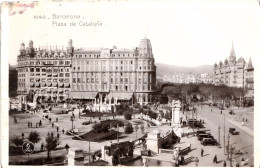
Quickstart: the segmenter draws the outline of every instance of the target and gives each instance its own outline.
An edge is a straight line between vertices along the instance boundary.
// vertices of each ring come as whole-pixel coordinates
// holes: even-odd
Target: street
[[[244,158],[245,160],[249,158],[250,156],[251,158],[249,161],[249,166],[253,165],[254,161],[253,157],[251,157],[253,155],[254,151],[254,137],[250,135],[240,128],[242,127],[242,126],[240,122],[241,127],[238,127],[227,121],[232,119],[229,113],[228,115],[229,110],[222,110],[222,114],[219,114],[221,110],[216,107],[213,107],[203,106],[202,108],[200,107],[196,107],[198,110],[197,114],[198,119],[204,119],[206,129],[210,129],[211,134],[214,136],[217,141],[218,141],[218,128],[220,125],[220,140],[221,146],[223,150],[223,155],[224,153],[224,130],[223,132],[224,126],[224,114],[225,116],[225,143],[226,147],[228,144],[228,140],[227,138],[229,133],[229,129],[230,127],[237,128],[235,129],[241,133],[238,135],[230,135],[229,145],[232,145],[236,150],[240,150],[243,154],[239,155],[234,155],[234,157],[233,157],[237,162],[241,163],[241,159]],[[212,108],[212,112],[211,113],[211,108]]]

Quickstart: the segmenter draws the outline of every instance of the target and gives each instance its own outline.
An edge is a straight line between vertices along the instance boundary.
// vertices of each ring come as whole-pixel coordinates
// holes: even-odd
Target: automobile
[[[200,134],[206,134],[206,130],[200,130],[196,132],[196,136],[198,136]]]
[[[208,134],[199,134],[197,138],[200,142],[203,138],[213,138],[214,140],[214,138],[211,134],[207,133]]]
[[[91,121],[86,121],[81,124],[83,125],[87,125],[91,124]]]
[[[229,113],[230,115],[234,115],[235,114],[233,110],[230,110]]]
[[[239,135],[240,132],[235,130],[237,129],[235,128],[229,128],[229,133],[233,135]]]
[[[216,145],[219,143],[213,138],[203,138],[203,141],[202,139],[201,144],[205,146],[210,145]]]

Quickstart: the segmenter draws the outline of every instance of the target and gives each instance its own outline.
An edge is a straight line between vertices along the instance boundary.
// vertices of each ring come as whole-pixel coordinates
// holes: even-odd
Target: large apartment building
[[[29,41],[29,47],[25,48],[24,42],[21,45],[20,53],[18,56],[18,64],[17,68],[18,72],[18,88],[17,92],[22,101],[26,101],[25,98],[31,91],[42,100],[50,100],[55,101],[64,100],[68,98],[79,99],[84,99],[102,101],[114,101],[115,99],[121,101],[129,101],[143,103],[151,102],[156,80],[156,65],[155,67],[151,43],[149,39],[142,39],[139,46],[133,49],[118,49],[115,47],[108,49],[100,48],[102,49],[92,50],[74,49],[72,40],[70,39],[66,50],[51,47],[47,49],[46,47],[37,49],[33,47],[33,42]]]
[[[156,80],[156,68],[152,51],[152,47],[149,39],[142,39],[138,48],[130,49],[117,49],[115,46],[111,49],[83,50],[75,50],[72,59],[72,81],[71,96],[75,99],[97,99],[102,102],[107,101],[113,102],[116,99],[120,101],[129,101],[143,103],[151,102]]]
[[[219,64],[215,63],[213,71],[214,71],[214,84],[219,85],[226,85],[232,87],[239,87],[247,89],[250,93],[250,97],[253,97],[254,83],[253,75],[254,69],[252,65],[251,57],[248,64],[245,61],[243,57],[241,57],[237,60],[236,61],[236,56],[233,45],[230,53],[229,60],[227,58],[224,62],[220,61]]]
[[[70,89],[71,63],[72,52],[70,47],[67,48],[67,51],[62,49],[57,49],[57,47],[51,47],[47,49],[46,47],[37,49],[33,47],[33,41],[29,41],[29,47],[25,48],[25,44],[23,43],[21,44],[20,53],[18,56],[18,63],[17,67],[18,75],[18,86],[17,93],[21,101],[24,102],[26,101],[26,97],[30,92],[34,94],[36,98],[40,98],[40,100],[54,100],[52,101],[63,100],[69,97]]]

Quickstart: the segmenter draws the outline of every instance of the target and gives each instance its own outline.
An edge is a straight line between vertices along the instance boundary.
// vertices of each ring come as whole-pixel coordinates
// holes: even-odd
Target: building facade
[[[48,50],[46,47],[37,49],[33,47],[33,43],[31,40],[29,43],[29,47],[25,48],[25,44],[23,43],[21,44],[20,53],[18,56],[18,63],[17,67],[18,75],[18,86],[17,93],[21,101],[22,102],[26,102],[26,96],[30,93],[35,94],[34,98],[39,98],[41,102],[41,100],[48,100],[57,101],[66,99],[69,95],[70,91],[71,61],[72,53],[73,48],[67,47],[67,51],[56,47],[50,47]]]
[[[251,58],[251,56],[247,66],[245,70],[246,70],[245,75],[245,87],[247,90],[247,94],[245,96],[248,98],[254,98],[254,68],[252,64]]]
[[[217,85],[226,85],[232,87],[238,87],[247,89],[250,93],[252,96],[253,92],[254,82],[253,76],[254,68],[253,69],[251,58],[250,59],[248,65],[245,61],[243,57],[241,57],[237,60],[236,61],[236,56],[233,45],[230,54],[229,59],[226,59],[224,62],[220,61],[219,64],[215,63],[213,71],[214,71],[214,84]]]
[[[32,40],[29,43],[29,47],[25,48],[25,43],[21,44],[20,54],[18,56],[18,63],[17,67],[18,75],[18,85],[17,94],[19,95],[21,102],[26,102],[26,96],[30,93],[34,93],[35,97],[41,100],[50,100],[55,101],[64,100],[68,98],[77,99],[87,99],[105,102],[122,101],[129,101],[142,103],[147,103],[152,101],[152,97],[156,81],[156,65],[155,67],[151,43],[149,39],[142,39],[138,48],[132,49],[118,49],[115,47],[111,49],[85,50],[82,49],[74,50],[72,41],[70,38],[66,50],[60,49],[53,47],[34,48]]]
[[[72,83],[71,96],[74,99],[87,99],[101,101],[101,103],[114,103],[114,101],[125,101],[138,102],[141,104],[145,104],[152,101],[152,97],[156,81],[156,68],[152,51],[152,47],[149,39],[142,39],[138,48],[132,49],[117,49],[114,45],[113,49],[83,50],[75,50],[72,59]]]

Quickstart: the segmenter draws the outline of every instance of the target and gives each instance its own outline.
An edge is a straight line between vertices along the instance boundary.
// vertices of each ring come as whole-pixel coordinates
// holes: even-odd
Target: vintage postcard
[[[256,0],[245,0],[203,1],[199,0],[131,1],[122,0],[116,1],[66,1],[59,0],[55,1],[10,1],[1,4],[1,157],[1,166],[5,167],[22,166],[125,166],[170,167],[174,166],[187,167],[260,167],[259,118],[259,87],[260,41],[260,2]]]

